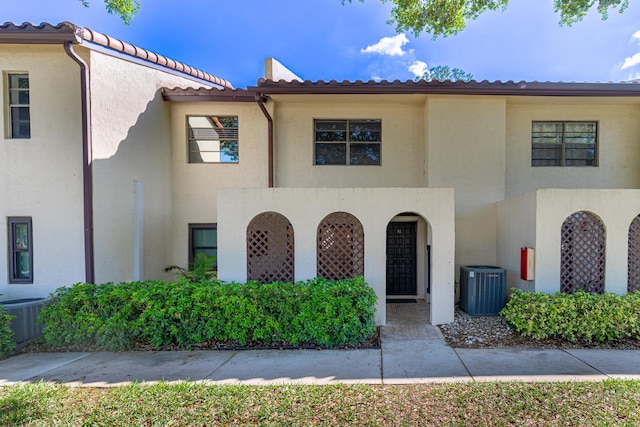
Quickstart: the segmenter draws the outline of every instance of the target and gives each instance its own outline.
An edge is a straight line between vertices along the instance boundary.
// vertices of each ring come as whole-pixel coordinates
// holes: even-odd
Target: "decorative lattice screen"
[[[257,280],[263,283],[270,283],[276,281],[289,282],[294,281],[294,230],[287,218],[275,212],[267,212],[256,216],[247,227],[247,280]]]
[[[605,263],[605,232],[603,223],[599,218],[588,212],[581,211],[573,214],[565,220],[562,226],[561,245],[561,292],[573,293],[579,290],[595,293],[602,293],[604,289]]]
[[[640,291],[640,215],[638,215],[632,222],[629,229],[628,267],[628,292]]]
[[[318,227],[317,236],[318,247],[317,252],[317,276],[335,280],[360,276],[364,276],[364,234],[362,225],[357,218],[350,214],[343,212],[336,212],[325,217]]]

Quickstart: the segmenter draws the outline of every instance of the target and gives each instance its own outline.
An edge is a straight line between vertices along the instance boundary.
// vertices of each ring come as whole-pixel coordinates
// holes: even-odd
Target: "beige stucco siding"
[[[133,180],[142,181],[144,188],[144,245],[143,258],[144,278],[163,278],[162,268],[172,263],[171,254],[172,243],[171,226],[172,222],[171,135],[170,106],[161,98],[160,87],[199,86],[191,80],[91,50],[90,67],[91,73],[94,195],[94,223],[96,274],[96,282],[133,280]]]
[[[358,97],[328,96],[306,97],[281,97],[277,99],[274,113],[275,131],[275,187],[426,187],[423,104],[410,96],[401,101],[398,97],[380,96]],[[381,157],[381,166],[314,165],[314,119],[380,119],[382,128]]]
[[[560,291],[561,261],[561,231],[564,221],[575,212],[585,211],[595,215],[602,221],[605,231],[605,291],[623,294],[627,289],[627,281],[629,229],[631,223],[640,212],[640,190],[617,189],[613,190],[567,189],[542,189],[511,198],[499,204],[498,208],[500,224],[498,236],[499,248],[499,261],[508,271],[508,285],[523,289],[552,293]],[[534,281],[520,281],[519,249],[522,245],[535,249],[534,267],[535,277]]]
[[[629,104],[629,100],[618,101],[586,98],[558,101],[546,97],[545,102],[529,100],[514,100],[507,105],[507,135],[506,154],[507,158],[506,193],[508,197],[543,188],[640,188],[640,105]],[[581,121],[598,121],[598,167],[531,167],[531,121]]]
[[[364,227],[364,277],[378,296],[376,322],[383,325],[386,321],[386,232],[388,223],[399,213],[412,212],[422,217],[429,225],[432,247],[431,296],[431,324],[439,324],[453,322],[454,306],[454,247],[455,243],[453,189],[401,188],[302,188],[244,189],[231,188],[218,191],[218,216],[221,226],[218,231],[219,257],[218,262],[220,278],[227,281],[246,282],[247,276],[246,229],[252,218],[261,213],[270,211],[282,214],[289,220],[294,230],[295,242],[295,280],[304,280],[315,277],[317,272],[317,232],[319,223],[329,214],[335,212],[346,212],[356,217]]]
[[[65,53],[62,46],[0,45],[0,70],[5,74],[9,72],[25,72],[29,73],[30,93],[31,139],[7,139],[4,131],[7,115],[0,116],[0,183],[0,288],[1,300],[27,296],[46,296],[58,287],[84,280],[82,196],[82,141],[80,129],[80,90],[79,67]],[[33,222],[34,284],[8,284],[7,227],[7,216],[31,216]],[[3,78],[2,97],[3,106],[6,101],[7,87]]]
[[[218,223],[218,189],[223,188],[268,187],[268,145],[267,120],[257,103],[222,103],[208,102],[206,103],[171,103],[171,158],[173,219],[171,226],[173,249],[171,254],[173,263],[180,265],[187,265],[188,257],[188,223]],[[235,164],[189,164],[187,160],[187,131],[186,118],[191,115],[229,115],[238,116],[239,147],[239,162]]]
[[[510,292],[511,288],[517,288],[529,291],[535,291],[535,282],[520,279],[520,251],[522,247],[534,248],[534,258],[535,260],[536,237],[536,192],[531,192],[497,203],[497,221],[498,225],[497,240],[497,264],[507,270],[507,291]]]
[[[561,227],[566,218],[577,211],[588,211],[599,217],[604,224],[606,236],[605,265],[605,291],[624,294],[627,286],[628,235],[631,222],[640,212],[640,190],[583,190],[579,189],[569,190],[548,189],[537,191],[536,218],[537,225],[536,230],[536,290],[546,292],[559,292],[560,265]]]
[[[492,265],[496,263],[496,220],[495,203],[504,199],[505,171],[505,116],[506,103],[504,98],[494,97],[444,96],[431,96],[427,101],[428,125],[427,129],[428,159],[427,168],[429,188],[450,187],[455,188],[456,220],[456,266],[474,264],[488,264]]]

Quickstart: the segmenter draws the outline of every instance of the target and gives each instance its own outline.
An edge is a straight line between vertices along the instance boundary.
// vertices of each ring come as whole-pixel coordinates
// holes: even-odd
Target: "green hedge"
[[[16,344],[14,340],[14,333],[10,326],[11,318],[12,320],[15,316],[8,315],[6,310],[4,306],[0,305],[0,357],[4,356],[11,353],[15,350]]]
[[[538,339],[553,337],[575,342],[580,340],[588,342],[613,340],[621,338],[631,338],[640,339],[640,292],[621,295],[606,293],[593,295],[583,291],[579,291],[573,294],[558,293],[551,295],[539,292],[526,292],[516,289],[510,300],[500,314],[506,319],[511,328],[521,335]]]
[[[59,289],[52,295],[50,303],[41,311],[39,321],[44,323],[43,338],[45,343],[51,345],[80,344],[93,344],[112,350],[126,349],[136,345],[149,345],[157,347],[173,344],[185,349],[203,343],[223,343],[236,342],[242,346],[250,342],[284,345],[316,345],[330,347],[363,342],[375,333],[375,311],[376,295],[362,278],[334,281],[319,278],[305,282],[261,284],[254,282],[244,284],[210,281],[201,283],[152,281],[94,285],[82,283]]]

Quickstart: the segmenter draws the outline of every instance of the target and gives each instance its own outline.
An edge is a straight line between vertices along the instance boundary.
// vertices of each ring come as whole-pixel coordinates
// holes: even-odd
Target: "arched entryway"
[[[281,282],[294,282],[294,230],[289,220],[281,214],[274,212],[266,212],[258,215],[252,219],[247,228],[246,236],[247,248],[247,280],[256,280],[262,283]]]
[[[629,292],[640,291],[640,215],[638,215],[632,222],[629,228],[628,249],[628,284],[627,291]]]
[[[427,299],[430,292],[430,256],[431,246],[429,224],[423,217],[418,214],[410,212],[403,212],[393,217],[387,225],[386,234],[386,290],[387,298],[396,298],[413,297]]]
[[[561,231],[561,264],[560,291],[566,293],[573,293],[579,290],[595,293],[604,293],[605,267],[605,229],[604,224],[599,217],[592,213],[584,211],[574,213],[564,220]]]
[[[317,230],[317,276],[328,279],[337,280],[359,276],[364,276],[364,232],[362,224],[355,216],[345,212],[335,212],[326,216],[320,223]]]

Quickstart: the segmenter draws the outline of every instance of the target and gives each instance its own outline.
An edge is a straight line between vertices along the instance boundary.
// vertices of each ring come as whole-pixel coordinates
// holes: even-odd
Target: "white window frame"
[[[186,122],[187,142],[187,162],[190,164],[208,163],[221,164],[235,164],[239,163],[239,117],[236,115],[193,115],[187,116]]]

